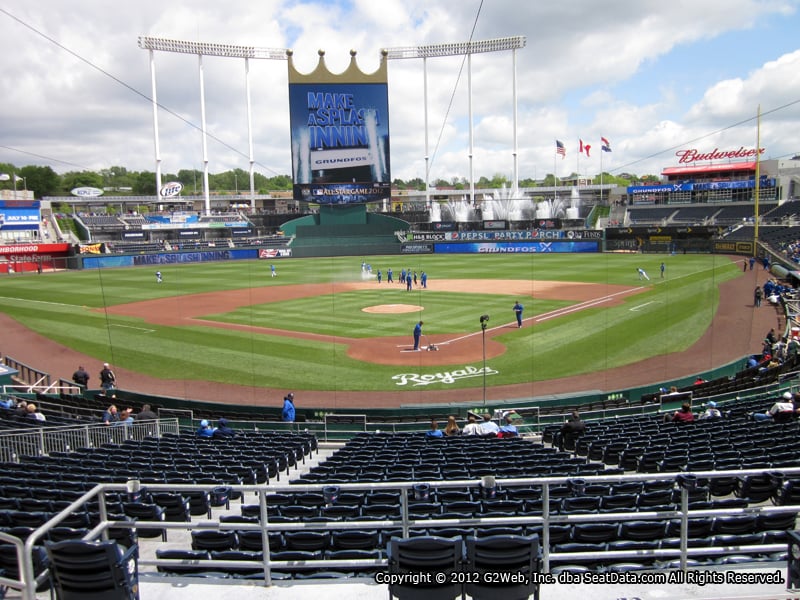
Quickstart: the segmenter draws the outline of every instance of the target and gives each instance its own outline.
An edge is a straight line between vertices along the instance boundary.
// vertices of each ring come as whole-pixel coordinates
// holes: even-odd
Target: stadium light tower
[[[523,35],[485,40],[417,46],[385,48],[387,59],[422,59],[424,72],[423,93],[424,108],[425,172],[426,205],[430,207],[430,193],[429,189],[430,167],[428,128],[427,73],[427,58],[467,55],[468,65],[468,101],[469,123],[469,163],[470,201],[474,206],[475,194],[473,164],[473,152],[474,146],[473,129],[471,68],[471,55],[479,53],[506,51],[512,51],[513,142],[513,186],[512,193],[516,195],[518,188],[517,106],[516,71],[516,50],[526,46],[526,39]]]
[[[201,120],[204,171],[203,176],[203,188],[206,214],[210,213],[210,196],[208,176],[208,161],[203,68],[203,56],[211,56],[244,59],[248,132],[250,193],[251,210],[255,208],[254,163],[250,77],[249,59],[287,60],[287,49],[196,42],[146,36],[139,36],[138,47],[149,51],[150,61],[154,130],[156,169],[156,184],[159,195],[161,188],[161,161],[159,143],[157,110],[158,112],[154,55],[155,51],[172,52],[197,55],[199,63]]]

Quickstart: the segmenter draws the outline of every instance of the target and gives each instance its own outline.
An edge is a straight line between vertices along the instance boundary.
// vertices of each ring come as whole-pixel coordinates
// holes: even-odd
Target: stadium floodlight
[[[473,168],[473,158],[474,154],[473,139],[471,64],[472,54],[503,51],[511,51],[513,56],[512,95],[513,93],[513,193],[518,190],[517,113],[516,82],[516,51],[526,46],[526,39],[523,35],[483,40],[416,46],[385,48],[381,52],[389,59],[423,59],[424,80],[423,91],[424,104],[425,176],[426,206],[430,208],[430,172],[428,132],[427,81],[427,58],[454,56],[466,56],[468,65],[469,136],[470,203],[475,206],[475,192]]]
[[[207,134],[205,119],[205,108],[203,74],[203,56],[210,56],[243,59],[245,64],[245,75],[249,152],[250,197],[251,208],[255,209],[254,163],[249,73],[249,59],[288,60],[290,50],[283,48],[269,48],[229,44],[207,43],[147,36],[138,36],[138,45],[141,49],[148,50],[150,54],[150,59],[156,169],[156,189],[161,191],[161,161],[158,135],[158,108],[155,72],[154,51],[190,54],[198,56],[200,73],[200,95],[203,149],[203,183],[206,214],[210,214],[210,194],[208,182]]]
[[[527,39],[523,36],[510,36],[512,37],[497,38],[485,40],[403,47],[385,48],[387,59],[412,59],[467,55],[471,54],[513,50],[525,47]]]
[[[287,49],[283,48],[269,48],[229,44],[207,43],[146,36],[139,36],[138,45],[141,49],[199,55],[224,57],[281,60],[288,60]]]

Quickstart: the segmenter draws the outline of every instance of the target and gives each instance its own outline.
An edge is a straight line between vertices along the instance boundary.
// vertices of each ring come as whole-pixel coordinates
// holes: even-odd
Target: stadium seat
[[[535,600],[539,598],[539,585],[535,575],[539,572],[540,553],[538,535],[533,535],[528,537],[518,536],[467,537],[466,542],[466,555],[464,569],[468,572],[477,574],[506,572],[524,574],[525,578],[523,582],[503,583],[487,582],[482,577],[468,580],[463,591],[475,600],[508,600],[516,598],[529,598],[532,594]]]
[[[459,538],[444,538],[433,536],[423,536],[410,538],[394,538],[390,540],[387,551],[389,576],[395,576],[396,583],[390,583],[389,588],[390,599],[395,597],[401,600],[454,600],[462,595],[462,585],[460,581],[452,579],[449,575],[460,571],[463,555],[463,541]],[[445,583],[438,582],[438,578],[431,576],[430,583],[419,584],[411,581],[407,583],[401,581],[399,576],[413,573],[445,573]]]
[[[134,600],[139,598],[138,581],[138,546],[134,545],[126,550],[113,541],[101,541],[95,542],[70,540],[46,544],[51,577],[59,600]]]
[[[206,530],[191,530],[192,550],[205,550],[209,551],[216,550],[232,550],[237,548],[239,544],[236,532],[232,531]]]

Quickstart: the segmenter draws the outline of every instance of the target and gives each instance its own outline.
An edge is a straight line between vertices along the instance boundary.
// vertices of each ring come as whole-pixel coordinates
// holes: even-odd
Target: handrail
[[[693,510],[689,508],[687,487],[681,485],[682,495],[680,508],[662,511],[591,513],[551,515],[549,511],[549,487],[574,482],[576,477],[557,476],[536,478],[440,480],[421,482],[381,482],[336,484],[340,491],[401,490],[401,519],[386,521],[358,521],[269,523],[267,508],[267,494],[272,493],[323,492],[330,484],[227,485],[232,491],[257,493],[261,517],[260,523],[228,523],[217,520],[200,520],[192,523],[164,521],[110,521],[105,502],[106,491],[128,491],[128,484],[99,484],[31,533],[25,543],[20,571],[21,579],[8,585],[21,590],[23,600],[35,600],[36,579],[33,572],[32,552],[37,542],[71,513],[96,498],[99,503],[100,522],[87,537],[100,535],[107,537],[107,528],[178,529],[256,530],[263,532],[263,562],[249,561],[197,561],[197,566],[238,567],[264,568],[264,585],[271,585],[271,569],[286,566],[305,568],[348,566],[386,566],[386,560],[370,560],[274,561],[270,559],[268,532],[302,530],[379,529],[402,527],[405,535],[412,527],[498,525],[543,525],[542,540],[542,571],[548,574],[552,558],[569,558],[596,557],[591,553],[552,553],[549,547],[549,528],[551,524],[659,519],[680,519],[680,547],[667,549],[607,551],[604,555],[612,558],[675,557],[680,559],[681,568],[685,569],[689,557],[698,554],[727,554],[745,551],[776,552],[785,549],[785,544],[767,544],[718,548],[687,548],[689,518],[725,515],[757,515],[775,513],[800,512],[800,505],[760,506],[734,508]],[[409,519],[409,493],[420,483],[426,483],[433,489],[474,487],[480,489],[496,484],[501,487],[522,486],[542,486],[542,515],[458,519]],[[586,484],[634,481],[682,481],[690,474],[699,479],[764,475],[764,469],[739,469],[741,470],[602,475],[580,476]],[[147,484],[148,491],[211,491],[215,485]],[[139,560],[141,566],[178,564],[178,559]],[[782,477],[800,476],[800,466],[781,470]],[[180,580],[178,576],[165,576],[160,574],[158,581]],[[140,578],[147,578],[148,574],[140,571]]]
[[[34,427],[4,431],[0,431],[0,462],[18,462],[21,456],[41,456],[56,452],[69,452],[76,448],[98,447],[106,443],[119,444],[128,440],[141,440],[147,437],[160,437],[164,435],[176,435],[181,432],[177,418],[152,421],[143,421],[126,424],[107,425],[100,423],[64,426]]]

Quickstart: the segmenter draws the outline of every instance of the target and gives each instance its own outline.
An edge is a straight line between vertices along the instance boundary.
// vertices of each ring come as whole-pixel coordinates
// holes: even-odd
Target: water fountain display
[[[444,207],[450,215],[450,220],[457,222],[466,222],[475,220],[475,216],[474,209],[466,198],[448,200]]]
[[[510,221],[531,220],[534,216],[534,205],[531,199],[514,195],[513,192],[504,186],[499,189],[489,198],[483,201],[482,206],[484,220],[503,220]]]
[[[431,203],[429,210],[429,222],[441,222],[441,205],[435,201]]]
[[[577,187],[573,187],[570,194],[569,205],[559,197],[539,201],[536,205],[536,219],[549,219],[560,218],[575,219],[579,218],[581,198]]]

